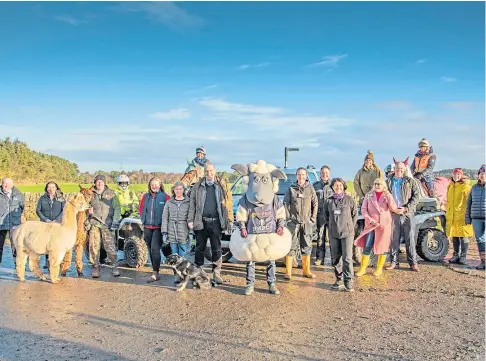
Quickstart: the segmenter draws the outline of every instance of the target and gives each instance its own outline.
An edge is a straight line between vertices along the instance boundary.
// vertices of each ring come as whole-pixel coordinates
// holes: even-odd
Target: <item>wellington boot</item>
[[[386,260],[386,255],[382,254],[381,253],[378,257],[377,262],[376,269],[373,273],[374,276],[381,276],[383,272],[383,268],[385,264]]]
[[[360,277],[366,274],[368,265],[369,265],[370,260],[370,256],[368,255],[363,255],[359,270],[355,273],[356,278],[357,277]]]
[[[485,260],[486,256],[485,252],[480,252],[480,257],[481,263],[477,266],[476,267],[477,270],[485,270],[486,266]]]
[[[286,271],[284,277],[285,279],[290,280],[291,280],[292,276],[293,258],[292,256],[287,256],[285,257]]]
[[[316,275],[312,273],[311,272],[311,265],[310,267],[311,256],[309,255],[303,255],[302,258],[303,276],[307,278],[316,278]]]

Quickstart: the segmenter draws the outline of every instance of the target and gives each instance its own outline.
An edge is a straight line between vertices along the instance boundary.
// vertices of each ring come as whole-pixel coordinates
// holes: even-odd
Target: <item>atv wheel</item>
[[[417,254],[426,261],[437,262],[443,261],[444,257],[447,255],[449,247],[449,242],[445,234],[441,230],[430,228],[420,230],[417,240],[417,247],[416,245]]]
[[[138,268],[143,266],[147,263],[148,259],[148,250],[146,242],[141,238],[140,238],[134,236],[129,239],[125,241],[124,248],[123,248],[125,260],[129,267],[134,268]]]

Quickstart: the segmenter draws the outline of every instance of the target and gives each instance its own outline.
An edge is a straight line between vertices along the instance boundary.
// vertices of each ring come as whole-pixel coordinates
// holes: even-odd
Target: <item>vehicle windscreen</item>
[[[279,188],[277,194],[279,195],[283,195],[287,192],[291,185],[292,184],[296,182],[296,174],[287,174],[287,180],[280,180],[279,183]],[[317,181],[316,176],[312,173],[308,173],[308,178],[311,184],[312,184]]]

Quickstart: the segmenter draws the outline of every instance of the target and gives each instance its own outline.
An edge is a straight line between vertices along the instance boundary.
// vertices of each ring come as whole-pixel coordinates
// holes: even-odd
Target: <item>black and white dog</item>
[[[183,257],[176,254],[170,254],[166,260],[166,264],[171,265],[174,271],[174,275],[176,279],[176,285],[179,278],[180,282],[180,286],[175,290],[181,291],[185,289],[189,281],[192,281],[194,287],[198,287],[200,289],[210,289],[211,285],[210,280],[205,271],[200,267],[191,262]]]

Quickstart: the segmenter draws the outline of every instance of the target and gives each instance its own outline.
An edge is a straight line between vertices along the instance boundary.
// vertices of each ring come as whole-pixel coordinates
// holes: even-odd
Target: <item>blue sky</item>
[[[401,3],[259,2],[176,2],[0,3],[0,136],[19,137],[36,150],[58,155],[76,162],[82,171],[134,169],[182,172],[198,146],[206,145],[208,156],[220,170],[228,170],[232,164],[252,162],[261,159],[283,166],[284,146],[300,147],[300,151],[290,155],[290,166],[329,164],[334,175],[350,179],[361,166],[367,150],[373,149],[378,164],[383,168],[394,157],[403,159],[414,154],[421,137],[428,138],[437,153],[437,169],[457,167],[478,168],[485,160],[485,135],[484,70],[485,54],[484,2],[407,2]]]

